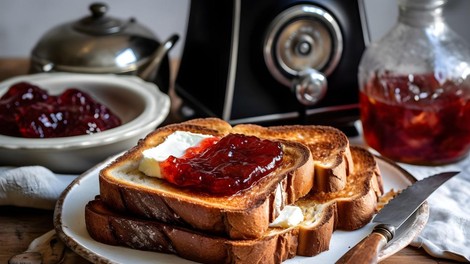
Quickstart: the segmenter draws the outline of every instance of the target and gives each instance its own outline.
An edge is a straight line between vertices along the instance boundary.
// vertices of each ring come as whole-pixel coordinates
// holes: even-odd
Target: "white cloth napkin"
[[[407,164],[399,164],[416,178],[421,179],[439,172],[446,171],[461,171],[461,173],[455,176],[444,184],[431,195],[428,200],[430,211],[428,222],[421,233],[410,244],[416,247],[423,247],[426,252],[435,257],[444,258],[465,262],[470,262],[470,156],[465,159],[452,165],[432,167],[422,166],[415,166]]]
[[[18,168],[8,167],[0,167],[0,205],[9,205],[21,207],[27,207],[43,209],[54,209],[57,200],[63,191],[78,175],[70,175],[56,174],[48,169],[41,166],[27,166]]]

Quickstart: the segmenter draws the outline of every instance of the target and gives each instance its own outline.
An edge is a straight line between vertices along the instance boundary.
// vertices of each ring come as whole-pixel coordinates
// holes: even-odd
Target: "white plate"
[[[54,215],[54,225],[58,234],[68,247],[83,257],[93,262],[108,263],[156,263],[195,263],[184,259],[175,255],[136,250],[123,247],[111,246],[95,241],[89,235],[85,227],[84,208],[88,201],[92,200],[99,193],[98,172],[108,163],[105,162],[78,177],[64,192],[57,203]],[[357,231],[335,231],[330,242],[330,249],[314,257],[298,257],[285,261],[286,264],[299,263],[333,263],[348,250],[371,232],[373,225],[369,224]],[[408,221],[404,231],[397,235],[379,254],[379,261],[392,255],[409,244],[414,237],[421,231],[427,221],[429,213],[426,202]],[[385,160],[377,159],[383,177],[385,193],[391,189],[399,190],[403,189],[415,181],[413,177],[403,170]]]

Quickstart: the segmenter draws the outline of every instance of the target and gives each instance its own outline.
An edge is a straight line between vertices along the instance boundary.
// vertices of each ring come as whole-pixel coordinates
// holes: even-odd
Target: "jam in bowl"
[[[6,96],[9,88],[19,83],[27,83],[35,85],[47,91],[50,96],[60,96],[65,93],[68,97],[87,101],[87,97],[77,96],[76,90],[71,90],[66,93],[67,88],[74,87],[87,94],[106,108],[96,107],[97,113],[93,111],[98,116],[106,116],[110,111],[120,119],[120,125],[95,133],[88,133],[70,136],[52,137],[25,137],[13,136],[0,133],[0,164],[7,166],[21,166],[38,165],[43,166],[57,173],[82,173],[111,157],[134,146],[138,141],[152,131],[166,119],[170,109],[170,101],[169,96],[160,91],[158,86],[153,83],[144,81],[136,76],[124,76],[108,74],[47,73],[39,73],[13,77],[0,83],[0,97]],[[34,111],[23,111],[27,114],[35,115]],[[38,95],[44,99],[44,94],[39,92]],[[67,101],[66,105],[75,104]],[[84,106],[79,103],[78,109]],[[34,96],[28,92],[27,96]],[[87,126],[91,122],[86,121]],[[70,127],[79,128],[75,125]],[[41,105],[45,109],[50,109]]]
[[[20,82],[12,85],[4,95],[0,97],[0,134],[17,137],[38,138],[63,137],[98,133],[121,125],[121,119],[110,110],[106,106],[95,100],[92,96],[78,88],[68,88],[59,95],[51,95],[45,90],[38,86],[28,82]]]

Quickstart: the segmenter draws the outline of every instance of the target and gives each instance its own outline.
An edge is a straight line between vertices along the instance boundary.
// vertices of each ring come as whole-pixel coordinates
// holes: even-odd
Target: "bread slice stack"
[[[100,172],[100,195],[86,205],[85,212],[86,226],[91,238],[106,244],[159,252],[176,254],[187,259],[204,263],[278,263],[298,255],[313,256],[328,249],[333,231],[337,229],[352,230],[362,227],[369,222],[377,209],[377,201],[383,192],[380,172],[373,156],[364,149],[350,146],[347,137],[337,129],[323,126],[292,126],[264,127],[247,124],[232,126],[220,119],[208,118],[193,120],[160,128],[150,134]],[[276,169],[249,188],[229,196],[212,196],[205,193],[199,193],[172,185],[163,179],[148,177],[137,168],[142,157],[142,151],[160,144],[174,131],[187,131],[209,135],[224,136],[232,133],[248,135],[281,143],[284,154],[281,162]],[[303,220],[296,224],[281,227],[270,225],[287,206],[295,206],[303,212]]]

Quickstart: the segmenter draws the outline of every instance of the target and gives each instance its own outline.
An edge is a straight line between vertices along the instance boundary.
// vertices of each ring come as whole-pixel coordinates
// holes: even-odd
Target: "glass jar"
[[[442,13],[445,0],[398,0],[399,12],[398,22],[382,39],[370,45],[364,53],[359,66],[360,103],[361,119],[365,142],[382,155],[397,161],[415,164],[435,165],[453,162],[464,157],[470,148],[470,50],[465,41],[447,26]]]

